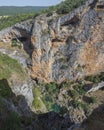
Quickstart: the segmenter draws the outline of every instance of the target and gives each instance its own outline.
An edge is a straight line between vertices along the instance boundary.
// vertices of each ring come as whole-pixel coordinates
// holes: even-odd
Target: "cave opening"
[[[21,42],[26,42],[27,41],[27,37],[18,37],[17,39]]]

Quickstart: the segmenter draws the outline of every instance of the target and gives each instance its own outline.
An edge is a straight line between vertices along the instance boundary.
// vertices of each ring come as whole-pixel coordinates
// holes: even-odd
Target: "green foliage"
[[[72,10],[83,4],[86,1],[84,0],[73,0],[75,1],[69,0],[64,0],[66,1],[62,2],[56,6],[53,6],[49,8],[47,7],[0,7],[0,16],[1,16],[5,15],[9,17],[4,17],[0,18],[0,30],[4,29],[5,28],[9,27],[15,24],[26,20],[29,19],[33,18],[42,13],[48,13],[47,16],[48,17],[52,15],[52,11],[56,11],[59,14],[64,14],[68,13]],[[51,22],[54,20],[52,19],[49,21]]]
[[[78,97],[79,97],[79,93],[75,90],[70,90],[71,97],[75,99]]]
[[[52,104],[52,110],[57,113],[60,113],[61,108],[57,103],[53,103],[55,104]]]
[[[53,102],[52,97],[48,94],[46,94],[45,97],[45,101],[48,102]]]
[[[91,97],[91,103],[93,103],[93,104],[97,102],[96,97]]]
[[[71,82],[67,81],[66,82],[62,82],[60,86],[62,87],[60,88],[69,88],[71,84]]]
[[[52,94],[52,93],[56,93],[57,94],[59,90],[58,85],[59,84],[53,82],[51,83],[45,85],[47,86],[45,86],[47,91]]]
[[[41,93],[39,89],[35,87],[34,88],[33,93],[34,95],[33,106],[36,110],[41,111],[42,110],[44,105],[43,100],[42,102],[40,95],[41,97]]]
[[[81,106],[80,106],[86,113],[89,109],[89,105],[85,103],[81,103]]]
[[[8,83],[6,79],[2,79],[1,81],[0,79],[0,97],[6,98],[10,98],[14,95],[13,94],[10,87],[9,87]]]
[[[22,45],[23,44],[19,41],[16,40],[18,39],[12,39],[11,44],[12,47],[17,47],[21,49]]]
[[[98,83],[102,81],[104,81],[104,72],[101,72],[101,73],[97,75],[93,75],[87,76],[86,75],[85,80],[90,81],[94,83]]]
[[[21,14],[15,15],[11,16],[13,15],[6,17],[4,17],[0,18],[0,30],[4,29],[5,28],[9,27],[17,23],[24,21],[28,19],[30,19],[38,15],[36,14],[31,14],[33,13],[29,14]]]
[[[60,110],[60,114],[63,115],[68,112],[67,108],[64,106],[62,106]]]
[[[79,83],[76,87],[75,85],[75,90],[81,95],[85,95],[86,92],[83,87],[83,86],[84,85]]]
[[[14,72],[18,77],[19,75],[19,78],[24,79],[25,77],[25,73],[23,69],[20,64],[19,64],[17,60],[13,59],[8,56],[4,54],[1,54],[0,52],[0,79],[9,79]]]
[[[86,1],[84,0],[73,0],[75,1],[70,0],[66,0],[62,2],[56,6],[53,6],[48,9],[53,10],[54,10],[59,14],[64,14],[68,13],[74,9],[81,5]]]
[[[87,111],[89,109],[89,105],[85,103],[81,103],[83,102],[77,100],[73,100],[73,106],[76,108],[81,108],[85,111]]]
[[[44,105],[42,101],[39,97],[35,97],[33,101],[33,106],[36,110],[40,111],[43,107],[43,105]]]
[[[36,97],[40,97],[41,93],[39,89],[39,88],[34,87],[33,92],[34,96]]]
[[[68,65],[62,65],[60,69],[67,69],[68,67]]]

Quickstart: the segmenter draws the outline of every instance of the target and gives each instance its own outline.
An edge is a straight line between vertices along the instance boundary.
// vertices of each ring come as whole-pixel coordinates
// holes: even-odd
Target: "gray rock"
[[[33,91],[33,85],[31,81],[28,81],[23,84],[21,85],[16,86],[18,85],[13,86],[12,88],[13,94],[14,92],[16,96],[20,95],[24,96],[26,100],[29,107],[31,108],[33,100],[34,99],[32,89]]]

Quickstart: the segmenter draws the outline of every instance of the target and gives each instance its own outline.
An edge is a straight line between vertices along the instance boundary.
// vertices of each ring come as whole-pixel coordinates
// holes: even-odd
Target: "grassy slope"
[[[8,79],[13,75],[11,74],[16,74],[14,75],[21,79],[24,79],[25,77],[25,73],[23,69],[19,63],[14,59],[13,59],[6,55],[0,53],[0,79]]]

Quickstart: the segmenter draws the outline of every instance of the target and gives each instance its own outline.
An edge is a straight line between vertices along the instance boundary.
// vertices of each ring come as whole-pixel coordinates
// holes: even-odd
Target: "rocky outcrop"
[[[6,42],[10,42],[12,38],[15,38],[16,36],[19,37],[23,37],[25,35],[30,35],[31,34],[32,20],[27,20],[27,21],[20,23],[18,23],[12,26],[0,31],[0,41]]]
[[[33,91],[33,86],[32,81],[28,81],[24,83],[21,85],[17,85],[16,87],[16,85],[12,87],[13,94],[14,92],[16,96],[17,96],[21,95],[25,97],[26,103],[27,101],[28,106],[32,107],[32,103],[34,98],[33,96],[33,92],[32,89]],[[21,105],[22,105],[22,104],[21,103]]]
[[[24,21],[26,22],[19,23],[7,29],[0,31],[0,41],[5,42],[10,42],[14,39],[20,40],[23,44],[24,50],[28,53],[30,57],[26,64],[30,67],[31,72],[27,70],[23,76],[27,78],[21,81],[21,77],[17,77],[13,73],[9,80],[10,87],[13,93],[14,100],[2,98],[2,100],[7,109],[5,110],[3,114],[7,111],[15,112],[20,115],[30,117],[37,116],[36,120],[32,119],[31,123],[24,128],[24,130],[28,129],[31,130],[37,129],[41,130],[45,129],[50,130],[50,129],[65,130],[77,130],[77,128],[83,130],[89,130],[92,126],[86,126],[86,129],[81,128],[80,123],[87,119],[88,110],[84,110],[88,103],[84,104],[85,103],[83,97],[86,96],[80,93],[84,93],[82,88],[78,88],[75,92],[77,98],[74,97],[70,90],[77,86],[81,87],[80,80],[78,80],[79,85],[75,82],[76,85],[65,85],[59,84],[59,86],[50,85],[50,89],[52,87],[56,88],[50,93],[44,89],[49,88],[43,84],[38,84],[38,81],[41,80],[45,82],[52,82],[54,81],[60,83],[64,81],[71,80],[76,80],[84,76],[89,75],[94,75],[104,71],[104,60],[103,62],[104,54],[104,11],[102,2],[99,4],[98,0],[87,0],[86,3],[68,14],[63,16],[58,16],[55,12],[51,16],[46,14],[41,15],[32,20]],[[32,111],[36,112],[41,111],[38,107],[37,109],[32,105],[36,95],[37,101],[43,100],[47,94],[52,95],[52,99],[56,103],[62,107],[65,106],[65,113],[61,116],[60,116],[54,112],[50,112],[45,114],[38,115],[34,115]],[[26,68],[25,58],[18,55],[19,51],[15,51],[9,53],[5,48],[0,48],[0,52],[7,54],[13,58],[18,60]],[[104,82],[100,82],[96,88],[90,83],[88,87],[90,88],[87,93],[88,94],[93,91],[93,92],[103,87],[104,87]],[[38,85],[36,84],[41,85],[37,87],[41,89],[42,95],[37,96],[38,91],[33,95],[33,87]],[[27,75],[29,74],[37,82],[32,83],[31,79]],[[42,112],[47,112],[46,107],[44,103]],[[87,120],[88,122],[91,117],[91,121],[95,119],[91,115]],[[57,95],[53,94],[53,93],[57,91]],[[104,126],[102,122],[101,130]],[[78,93],[79,89],[83,92]],[[39,107],[40,103],[36,102]],[[92,100],[88,96],[87,99]],[[97,130],[99,127],[99,121],[98,124]],[[81,108],[82,105],[85,108]],[[78,104],[82,102],[82,104]]]
[[[104,54],[103,55],[104,47],[103,45],[104,41],[104,11],[103,6],[98,6],[99,4],[98,0],[89,0],[85,2],[85,4],[74,10],[68,14],[60,17],[56,14],[53,13],[53,15],[49,16],[45,14],[37,17],[31,21],[31,20],[17,24],[10,28],[5,31],[5,30],[1,31],[0,34],[0,39],[4,41],[6,40],[10,40],[14,38],[20,39],[24,37],[28,39],[29,40],[24,41],[24,48],[28,54],[32,57],[31,68],[31,75],[33,79],[40,79],[46,82],[53,82],[51,81],[61,82],[67,80],[75,80],[83,76],[92,74],[96,74],[101,72],[104,71],[104,64],[103,60]],[[100,2],[100,5],[103,5],[103,2]]]
[[[104,41],[104,21],[102,13],[103,9],[99,9],[102,11],[98,11],[97,5],[98,1],[96,0],[88,0],[85,4],[78,8],[73,11],[67,15],[60,17],[56,16],[55,20],[54,21],[54,17],[46,17],[45,15],[39,16],[35,19],[31,38],[34,48],[32,56],[32,78],[35,79],[37,78],[45,81],[46,82],[50,82],[54,81],[61,82],[66,80],[70,80],[77,79],[80,77],[91,74],[96,74],[100,72],[104,71],[104,64],[103,59],[104,55],[103,53],[104,49],[103,45]]]

